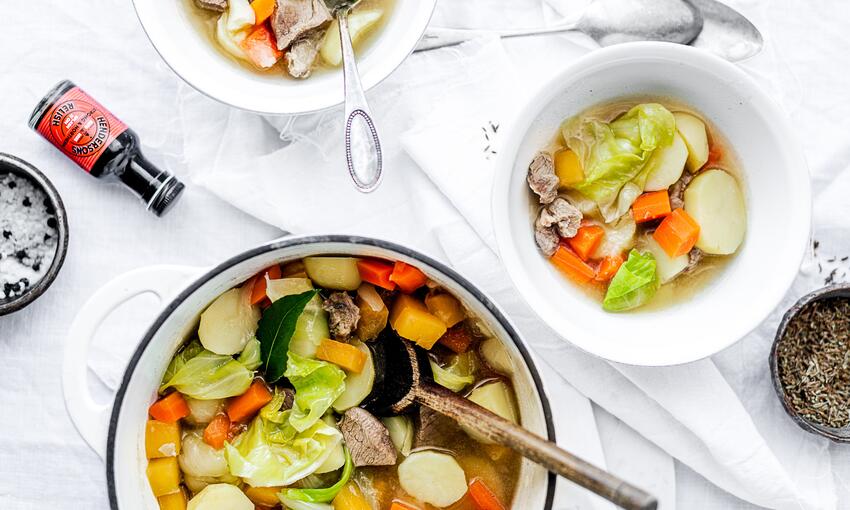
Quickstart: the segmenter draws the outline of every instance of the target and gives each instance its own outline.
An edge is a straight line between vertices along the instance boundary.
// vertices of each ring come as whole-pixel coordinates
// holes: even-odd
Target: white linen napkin
[[[342,160],[340,111],[308,116],[268,119],[273,128],[261,124],[256,116],[212,107],[206,99],[185,88],[181,116],[193,127],[201,117],[210,124],[208,131],[187,135],[186,152],[196,182],[255,217],[294,232],[328,231],[368,234],[402,242],[447,260],[497,300],[541,357],[574,388],[708,481],[744,500],[771,509],[835,509],[838,500],[828,443],[802,432],[786,419],[767,379],[767,351],[780,314],[775,314],[745,340],[710,359],[680,367],[648,368],[614,365],[579,351],[543,325],[513,289],[492,248],[489,202],[492,151],[498,151],[498,130],[528,90],[523,75],[542,81],[590,47],[580,35],[516,41],[504,46],[497,40],[485,39],[412,57],[389,79],[368,94],[385,147],[385,182],[375,194],[361,195],[348,183]],[[529,25],[576,13],[569,1],[442,2],[435,19],[445,25],[463,26],[473,17],[479,26]],[[815,213],[828,239],[845,238],[846,201],[850,180],[832,167],[816,174],[822,183]],[[619,452],[604,452],[607,463],[631,448],[630,473],[653,477],[661,483],[653,487],[666,509],[676,507],[668,456],[633,439]],[[744,65],[793,112],[804,99],[777,52],[771,50]],[[561,409],[597,445],[588,405],[573,397]],[[785,304],[823,281],[814,258],[791,290]],[[765,3],[754,0],[737,2],[736,6],[758,21]],[[287,144],[272,152],[256,141],[279,135]],[[213,155],[204,150],[226,138],[228,149]],[[590,508],[596,501],[573,506],[568,495],[558,508]],[[582,447],[582,440],[571,436],[564,444],[575,450]],[[820,264],[842,265],[840,260],[821,254]],[[840,455],[841,466],[850,471],[847,455]],[[837,253],[838,242],[829,241],[829,253]],[[244,141],[238,152],[231,148]]]

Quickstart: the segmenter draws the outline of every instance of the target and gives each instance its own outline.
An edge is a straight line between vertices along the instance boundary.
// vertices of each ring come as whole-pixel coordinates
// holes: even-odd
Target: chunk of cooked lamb
[[[574,237],[580,227],[583,216],[579,210],[563,197],[557,197],[549,204],[541,208],[535,221],[535,240],[541,251],[548,256],[553,255],[557,249],[560,239]]]
[[[691,272],[695,270],[695,269],[704,257],[704,252],[698,248],[694,247],[688,254],[688,264],[686,268],[682,271],[682,274],[686,274]]]
[[[227,0],[195,0],[195,4],[200,8],[212,11],[219,12],[223,12],[227,9],[228,5]]]
[[[671,209],[675,210],[675,209],[684,207],[684,192],[690,182],[694,176],[689,171],[685,171],[677,182],[672,185],[669,192]]]
[[[334,338],[343,339],[348,338],[355,329],[360,318],[360,311],[349,294],[345,292],[334,292],[323,302],[323,309],[329,313],[329,328],[330,332]]]
[[[278,48],[282,50],[286,49],[295,41],[312,30],[324,25],[332,19],[332,15],[326,6],[323,0],[277,0],[275,9],[271,18],[271,25],[276,38]]]
[[[557,198],[560,181],[555,173],[553,157],[549,153],[541,151],[534,158],[529,166],[527,177],[527,181],[532,191],[539,196],[539,200],[541,204],[548,204]]]
[[[325,30],[319,29],[315,29],[292,43],[289,50],[285,56],[288,71],[291,76],[302,79],[310,76],[318,56],[321,43]]]
[[[353,462],[356,467],[367,466],[391,466],[396,464],[397,458],[397,451],[391,440],[388,430],[381,421],[364,409],[357,407],[347,409],[339,423],[339,427],[344,437],[345,443],[349,450]]]

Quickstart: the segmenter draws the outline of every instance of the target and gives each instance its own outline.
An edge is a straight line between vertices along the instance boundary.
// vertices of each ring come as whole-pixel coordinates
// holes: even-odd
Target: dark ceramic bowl
[[[799,415],[790,404],[780,380],[779,375],[777,353],[780,341],[783,336],[790,321],[807,305],[816,301],[838,297],[845,297],[850,298],[850,284],[836,284],[815,291],[803,297],[786,312],[779,326],[770,354],[769,360],[772,379],[774,388],[783,405],[784,409],[797,425],[808,432],[822,436],[839,443],[850,442],[850,426],[842,428],[833,428],[809,421]]]
[[[11,173],[24,177],[33,183],[43,191],[50,201],[55,211],[58,235],[57,244],[57,251],[51,264],[43,278],[21,295],[13,298],[0,298],[0,316],[6,315],[22,309],[42,295],[53,282],[64,262],[68,246],[68,224],[66,210],[59,194],[53,185],[43,173],[29,163],[11,155],[0,153],[0,174]]]

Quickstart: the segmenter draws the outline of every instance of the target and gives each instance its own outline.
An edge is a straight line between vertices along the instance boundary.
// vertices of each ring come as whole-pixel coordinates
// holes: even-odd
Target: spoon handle
[[[358,190],[365,193],[373,191],[377,188],[381,180],[383,159],[380,141],[361,82],[349,33],[347,11],[342,11],[338,16],[343,64],[345,96],[345,126],[344,131],[347,168]]]
[[[415,398],[417,402],[453,419],[461,425],[478,433],[494,442],[512,449],[524,457],[563,477],[568,479],[627,510],[653,510],[657,508],[657,500],[650,494],[596,467],[560,448],[556,445],[497,415],[471,401],[435,384],[423,383],[415,387]]]
[[[414,51],[420,52],[459,44],[478,37],[493,35],[503,38],[521,37],[565,32],[578,30],[577,25],[573,23],[561,24],[546,27],[540,27],[524,29],[479,30],[475,29],[459,29],[435,27],[429,27],[421,38]]]

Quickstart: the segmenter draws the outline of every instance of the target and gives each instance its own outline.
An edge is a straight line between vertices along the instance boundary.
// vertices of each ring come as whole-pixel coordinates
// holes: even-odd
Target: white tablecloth
[[[145,39],[128,2],[93,0],[86,3],[36,0],[8,5],[0,22],[0,103],[1,151],[21,156],[42,169],[55,182],[69,210],[71,242],[65,267],[49,292],[26,310],[0,319],[0,464],[0,508],[106,508],[104,468],[99,458],[82,442],[65,414],[59,379],[64,331],[86,297],[113,277],[129,269],[160,262],[206,266],[260,242],[276,237],[279,231],[239,211],[196,186],[190,185],[181,203],[171,216],[158,221],[118,187],[109,187],[85,176],[26,127],[27,115],[40,96],[61,78],[75,79],[141,134],[149,156],[184,177],[198,169],[186,168],[181,133],[197,127],[178,119],[180,82],[161,61]],[[845,99],[850,86],[847,27],[850,11],[844,1],[740,0],[734,5],[759,15],[779,57],[768,78],[798,127],[812,170],[816,199],[835,210],[815,212],[834,221],[819,224],[816,233],[827,253],[845,254],[850,246],[842,221],[848,219],[848,201],[833,196],[836,182],[850,179],[844,170],[850,163],[850,106]],[[599,407],[594,408],[605,462],[610,469],[642,481],[651,481],[669,508],[751,508],[671,458]],[[761,343],[745,341],[713,358],[724,373],[736,374],[735,388],[751,388],[737,396],[751,413],[776,409],[777,401],[765,382],[765,366],[739,366],[747,353],[767,351]],[[118,363],[152,316],[156,303],[145,297],[119,310],[95,341]],[[840,446],[811,441],[806,447],[822,449],[830,456],[839,508],[850,508],[850,454]],[[785,422],[761,423],[758,430],[775,445],[798,444],[802,432]],[[103,394],[115,385],[114,373],[104,372],[91,379]],[[441,14],[464,7],[463,0],[441,0]],[[281,143],[272,135],[262,142],[272,151]],[[219,106],[199,96],[209,112],[220,111]],[[111,357],[94,360],[94,367],[108,365]]]

